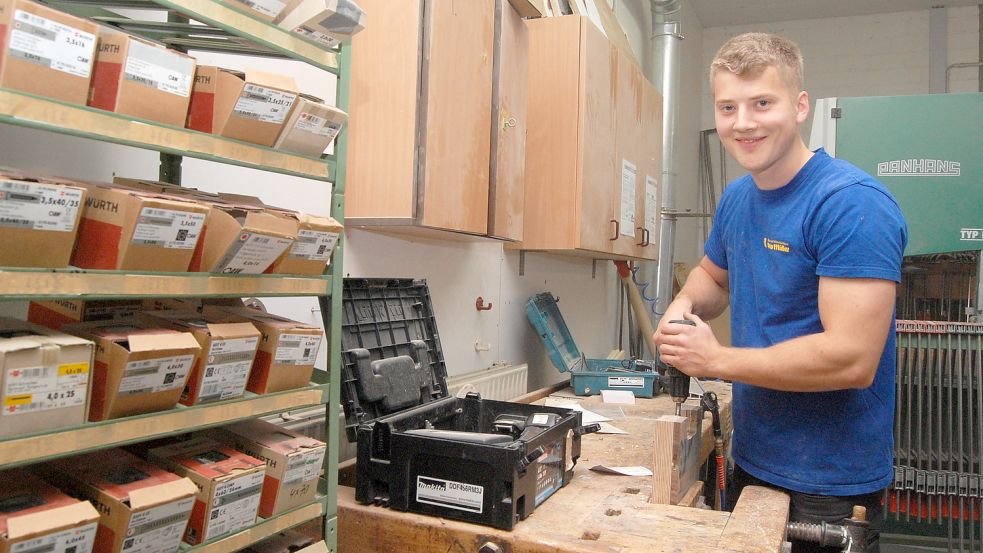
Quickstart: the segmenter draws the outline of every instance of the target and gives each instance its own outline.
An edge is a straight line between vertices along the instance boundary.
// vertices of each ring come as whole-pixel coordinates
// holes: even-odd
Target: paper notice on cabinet
[[[621,196],[620,211],[620,234],[626,236],[634,236],[636,231],[635,226],[635,214],[636,206],[635,202],[637,171],[636,166],[627,160],[623,159],[622,168]]]
[[[650,238],[656,236],[658,231],[658,219],[660,207],[658,203],[658,187],[657,180],[654,176],[646,175],[645,204],[645,220],[644,227],[650,232]]]

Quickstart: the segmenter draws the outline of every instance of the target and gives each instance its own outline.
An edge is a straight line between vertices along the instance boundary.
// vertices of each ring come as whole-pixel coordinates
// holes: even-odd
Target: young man
[[[709,68],[717,132],[727,152],[751,174],[731,182],[722,196],[703,258],[662,318],[655,334],[662,360],[695,377],[710,377],[733,381],[733,448],[736,492],[748,484],[777,487],[791,494],[791,520],[833,522],[849,516],[853,505],[864,505],[875,529],[881,518],[880,494],[893,479],[893,435],[895,360],[894,305],[907,229],[896,201],[879,182],[852,165],[805,147],[798,128],[809,116],[809,99],[803,88],[803,62],[798,47],[786,38],[750,32],[727,41]],[[721,346],[704,320],[718,315],[730,303],[733,347]],[[824,551],[806,544],[794,544],[793,551]],[[696,327],[669,323],[680,318],[695,321]],[[876,531],[869,550],[877,551]]]

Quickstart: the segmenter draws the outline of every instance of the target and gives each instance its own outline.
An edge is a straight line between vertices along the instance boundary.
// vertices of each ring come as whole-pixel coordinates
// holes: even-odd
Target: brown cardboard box
[[[273,264],[268,272],[275,274],[314,275],[321,275],[329,262],[343,230],[342,224],[331,217],[310,215],[301,213],[283,211],[283,215],[295,220],[298,228],[296,241],[285,255],[280,256]]]
[[[88,105],[93,107],[176,126],[183,127],[187,116],[192,87],[195,75],[195,59],[187,55],[109,27],[104,26],[99,28],[99,44],[92,76]]]
[[[101,269],[163,271],[179,272],[187,270],[199,239],[203,232],[208,209],[195,202],[164,195],[145,193],[129,189],[114,187],[108,184],[85,184],[88,194],[84,206],[79,230],[78,245],[72,257],[72,264],[82,268]]]
[[[27,0],[0,0],[0,87],[18,90],[81,105],[86,103],[97,42],[96,37],[98,26],[94,23]]]
[[[347,120],[347,114],[343,111],[320,100],[311,96],[301,94],[290,116],[286,121],[280,134],[273,146],[274,148],[308,156],[320,156],[335,138]]]
[[[264,462],[204,437],[197,437],[190,440],[148,450],[148,456],[150,460],[192,480],[198,488],[193,513],[184,538],[187,543],[194,545],[227,534],[236,532],[254,524],[259,506],[265,471]]]
[[[101,512],[94,551],[100,553],[119,553],[123,551],[176,552],[192,511],[196,486],[191,481],[153,465],[121,449],[110,449],[53,461],[38,466],[38,470],[45,478],[74,496],[90,500]]]
[[[251,206],[231,204],[222,202],[208,202],[209,212],[206,222],[206,231],[195,253],[190,270],[230,274],[263,274],[283,254],[292,246],[297,236],[297,225],[295,221],[268,210]]]
[[[95,540],[99,514],[89,502],[72,498],[23,469],[12,469],[0,472],[0,553],[25,552],[65,553],[91,553]]]
[[[111,320],[133,316],[143,308],[143,300],[135,299],[109,300],[75,300],[62,299],[47,301],[30,301],[27,318],[31,322],[58,330],[65,324],[80,322]]]
[[[315,498],[316,489],[326,450],[326,443],[302,435],[256,418],[212,430],[209,436],[241,452],[266,462],[266,472],[259,509],[259,516],[266,518],[278,515],[290,509],[312,502]]]
[[[259,331],[250,323],[238,322],[230,316],[207,316],[195,311],[154,311],[142,313],[141,318],[148,324],[161,326],[192,333],[200,344],[202,353],[192,370],[180,401],[184,406],[236,398],[243,395],[261,336]]]
[[[291,77],[250,70],[244,73],[208,66],[201,66],[196,77],[189,113],[187,127],[193,129],[266,146],[272,146],[279,134],[297,98],[296,85]]]
[[[93,341],[96,345],[95,364],[89,420],[97,421],[173,408],[179,399],[200,351],[199,343],[189,333],[157,328],[143,328],[130,318],[116,321],[102,321],[69,324],[62,327],[65,331]]]
[[[286,7],[286,3],[279,0],[230,0],[234,5],[241,6],[250,14],[265,21],[272,22],[281,14]]]
[[[324,334],[320,327],[309,325],[247,307],[234,308],[210,306],[205,308],[205,314],[217,317],[231,315],[234,319],[252,323],[262,335],[258,351],[249,378],[247,389],[253,393],[262,394],[296,388],[308,385]]]
[[[0,266],[61,268],[68,265],[79,229],[86,192],[82,187],[30,178],[13,171],[0,169],[0,243],[8,245],[0,249]]]
[[[84,424],[89,407],[92,376],[93,344],[86,340],[23,321],[0,317],[0,431],[0,436],[9,436]]]
[[[245,303],[239,298],[150,298],[142,301],[142,309],[148,311],[164,311],[168,310],[185,311],[191,310],[201,312],[205,306],[211,305],[229,307],[243,307]]]
[[[283,29],[294,32],[332,48],[363,29],[366,23],[366,13],[352,0],[291,0],[276,22]]]

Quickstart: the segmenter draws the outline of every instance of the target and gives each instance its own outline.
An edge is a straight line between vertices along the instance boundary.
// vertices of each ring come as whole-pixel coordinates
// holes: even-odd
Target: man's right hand
[[[670,321],[677,320],[682,320],[686,319],[686,315],[692,314],[692,302],[683,297],[677,297],[667,308],[660,320],[654,334],[654,340],[658,348],[662,345],[662,341],[664,337],[663,331]]]

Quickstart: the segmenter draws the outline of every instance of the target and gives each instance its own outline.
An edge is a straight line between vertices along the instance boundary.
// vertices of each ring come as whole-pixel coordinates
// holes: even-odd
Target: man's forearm
[[[728,291],[714,280],[706,269],[698,265],[690,273],[683,288],[676,297],[673,303],[679,302],[689,308],[687,310],[706,320],[713,319],[722,313],[728,305],[729,297]]]

